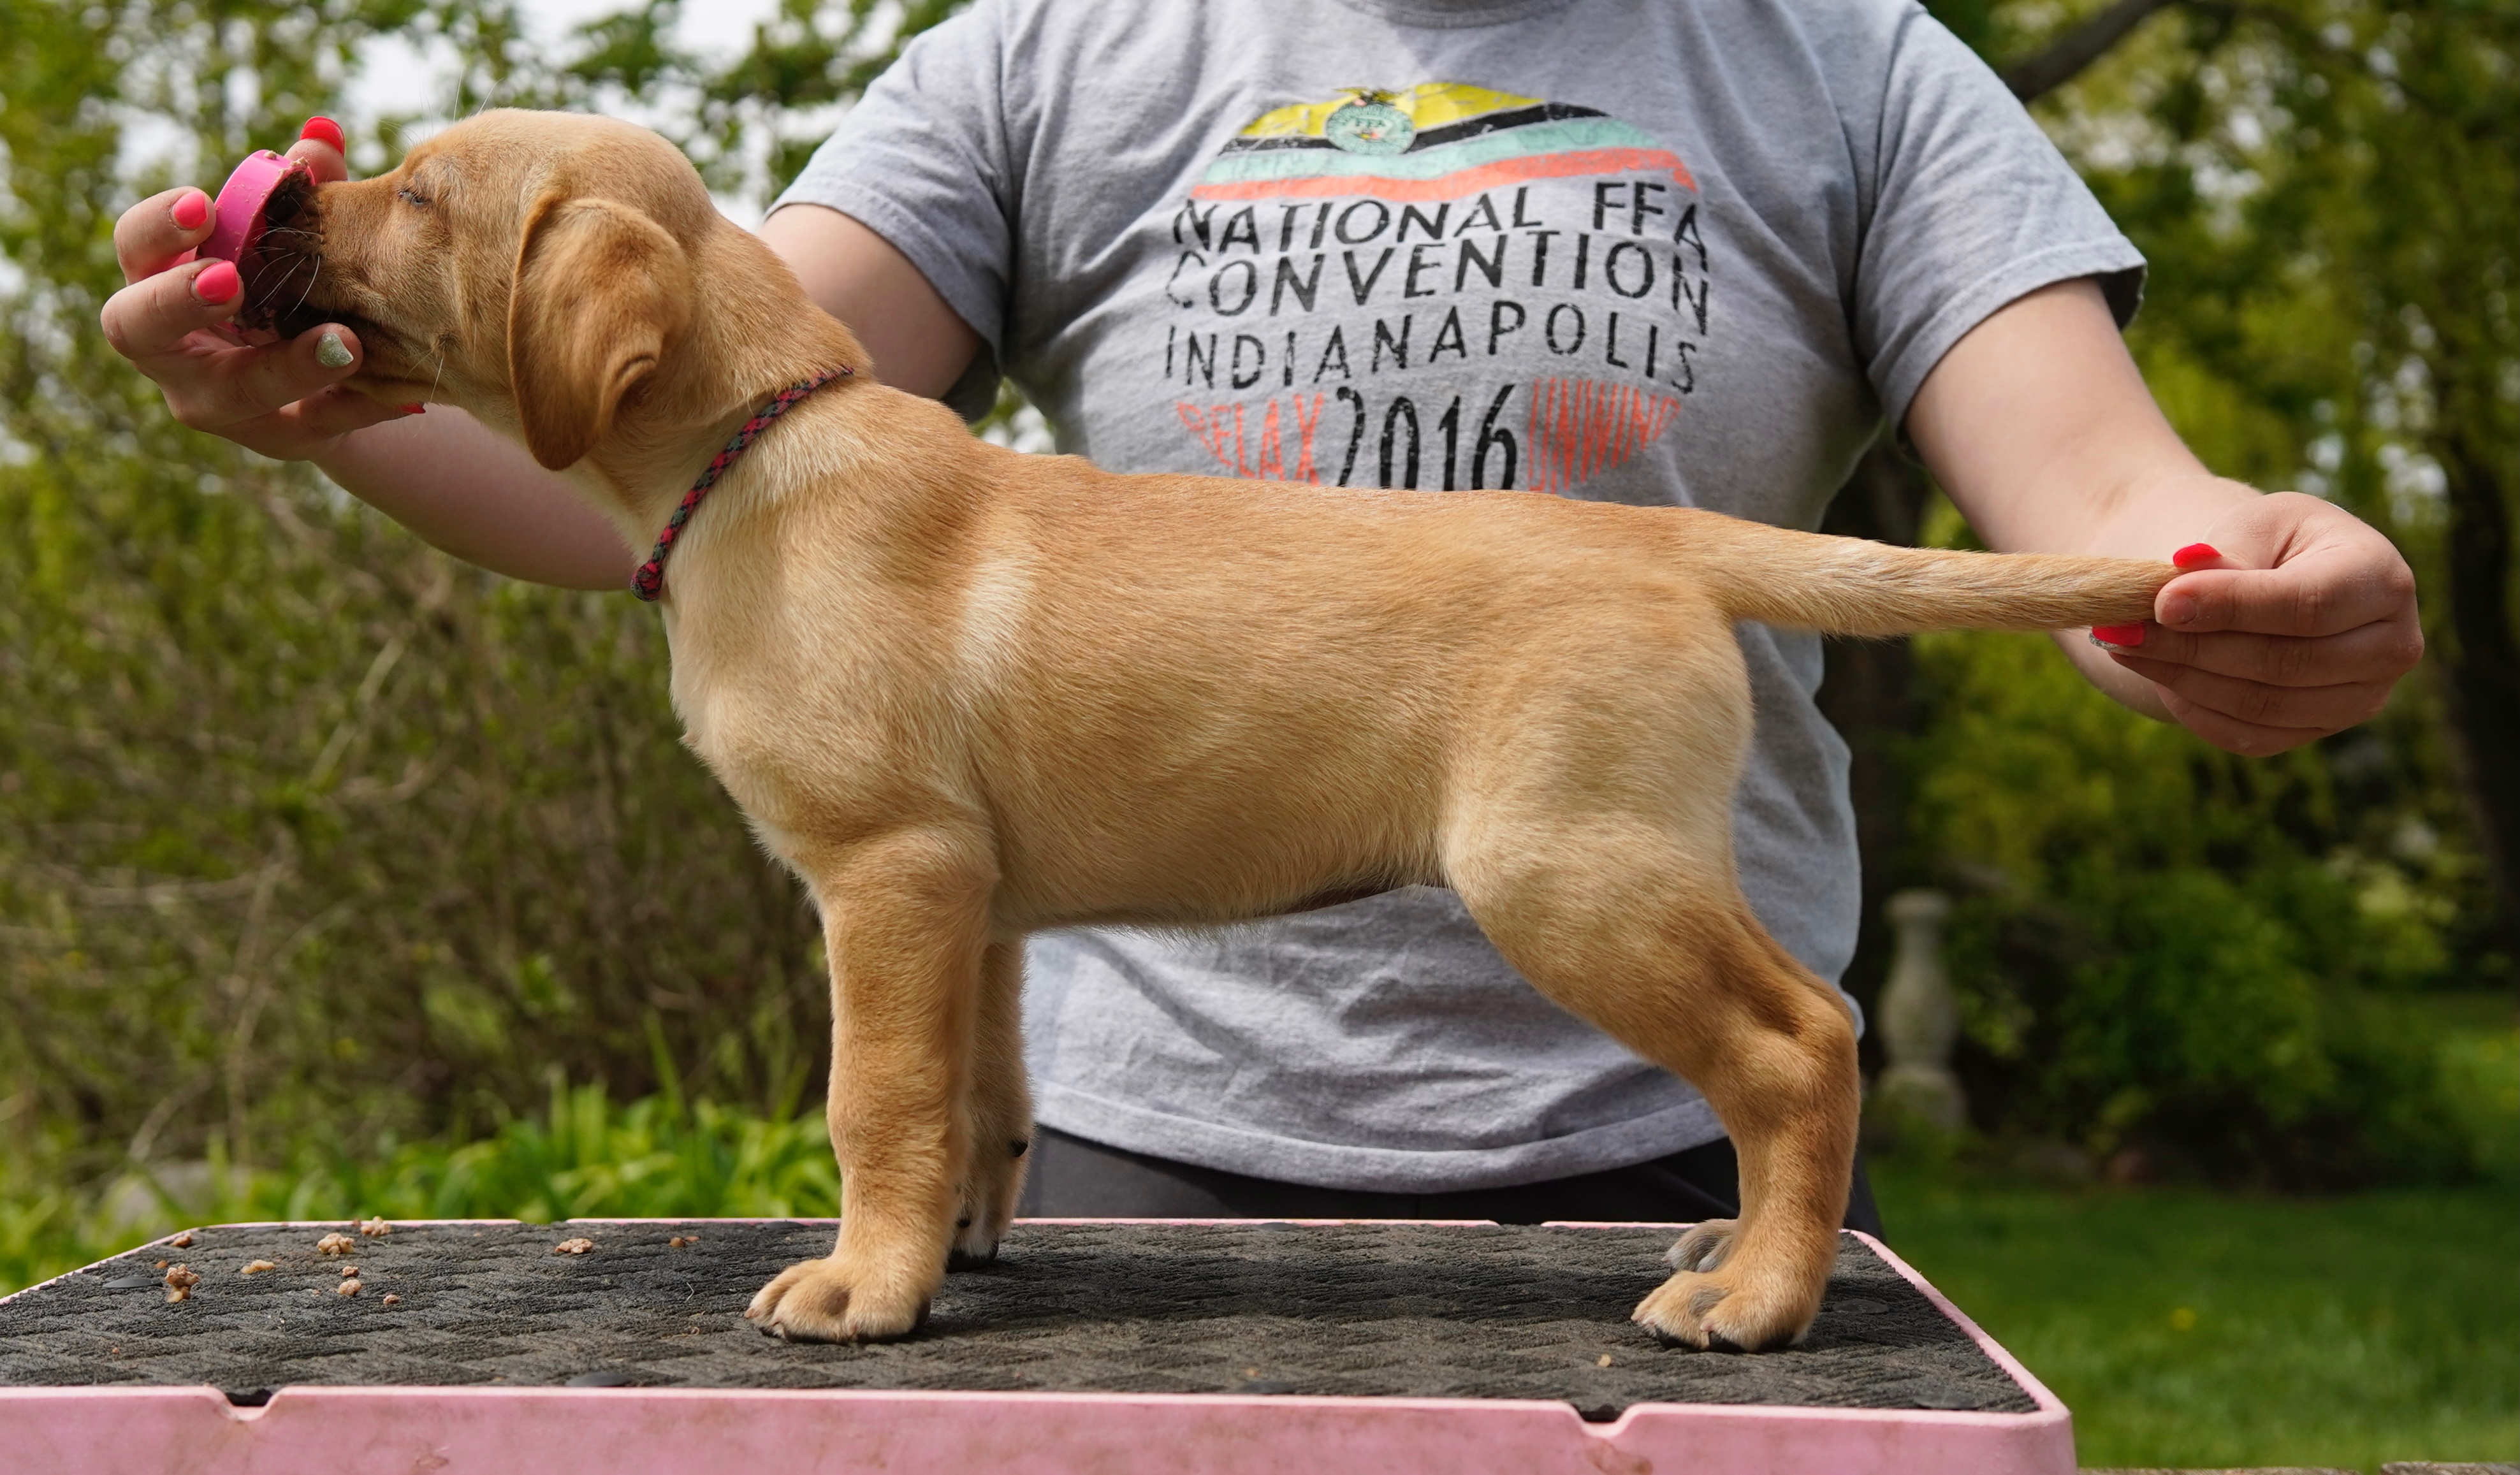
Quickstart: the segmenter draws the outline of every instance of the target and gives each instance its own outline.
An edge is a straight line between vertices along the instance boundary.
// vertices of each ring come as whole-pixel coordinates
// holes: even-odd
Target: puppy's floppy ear
[[[689,258],[675,240],[645,214],[614,201],[552,193],[538,201],[529,214],[517,261],[509,314],[510,376],[528,448],[540,465],[557,470],[575,464],[608,432],[622,395],[656,368],[690,324],[694,286]]]

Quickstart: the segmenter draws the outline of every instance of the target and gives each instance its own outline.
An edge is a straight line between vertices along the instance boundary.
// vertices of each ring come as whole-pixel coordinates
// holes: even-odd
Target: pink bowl
[[[253,153],[238,165],[218,194],[215,204],[215,222],[211,235],[199,251],[200,257],[224,259],[241,264],[263,231],[265,204],[285,178],[304,170],[305,165],[266,150]]]

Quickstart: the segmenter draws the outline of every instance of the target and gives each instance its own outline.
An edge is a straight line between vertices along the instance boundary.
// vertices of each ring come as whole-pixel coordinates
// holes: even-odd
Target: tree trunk
[[[2502,928],[2514,961],[2520,961],[2520,632],[2515,632],[2512,608],[2513,521],[2508,491],[2491,464],[2491,451],[2453,435],[2441,448],[2451,514],[2447,544],[2453,650],[2447,652],[2449,703],[2465,760],[2462,766],[2477,810],[2478,827],[2490,860],[2502,914]]]

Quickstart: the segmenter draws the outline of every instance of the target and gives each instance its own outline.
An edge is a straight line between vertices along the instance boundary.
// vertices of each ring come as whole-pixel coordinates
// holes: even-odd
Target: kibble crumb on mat
[[[994,1265],[948,1274],[924,1329],[902,1342],[850,1347],[764,1339],[742,1314],[758,1287],[787,1266],[830,1253],[831,1224],[715,1222],[608,1226],[600,1249],[584,1259],[556,1255],[552,1226],[405,1223],[390,1236],[356,1240],[361,1293],[341,1294],[348,1277],[308,1277],[317,1226],[231,1227],[202,1234],[185,1268],[202,1277],[187,1306],[166,1306],[153,1248],[0,1300],[0,1385],[202,1384],[228,1389],[300,1384],[563,1386],[598,1369],[643,1386],[1314,1395],[1552,1399],[1598,1418],[1645,1402],[2033,1412],[2037,1407],[1966,1334],[1861,1242],[1846,1238],[1818,1320],[1802,1347],[1750,1357],[1663,1348],[1627,1319],[1636,1301],[1662,1279],[1670,1233],[1648,1229],[1380,1225],[1014,1226]],[[259,1259],[279,1273],[239,1274]]]
[[[596,1246],[591,1239],[583,1237],[572,1237],[552,1246],[552,1253],[563,1255],[584,1255],[594,1250]]]
[[[337,1231],[326,1233],[316,1244],[317,1252],[323,1256],[332,1257],[352,1253],[357,1247],[357,1241],[345,1234]]]
[[[200,1283],[201,1275],[186,1265],[177,1265],[167,1270],[162,1279],[166,1292],[166,1301],[170,1304],[188,1300],[194,1287]]]
[[[360,1235],[380,1238],[388,1235],[392,1232],[391,1226],[381,1216],[361,1223],[358,1228]]]

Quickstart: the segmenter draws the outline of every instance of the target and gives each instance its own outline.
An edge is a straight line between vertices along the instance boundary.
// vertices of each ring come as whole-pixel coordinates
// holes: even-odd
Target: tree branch
[[[2019,100],[2026,104],[2072,79],[2114,48],[2121,40],[2151,15],[2181,0],[2115,0],[2107,8],[2089,18],[2040,52],[2003,69],[2001,77]]]

